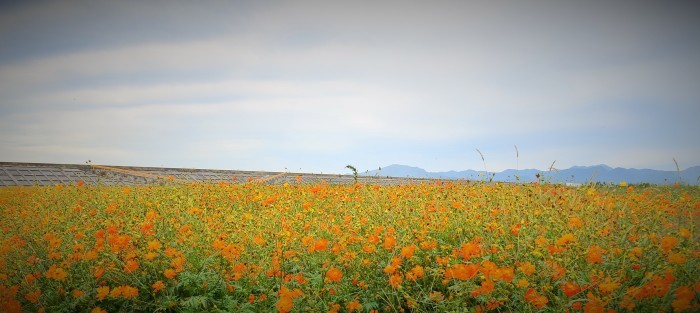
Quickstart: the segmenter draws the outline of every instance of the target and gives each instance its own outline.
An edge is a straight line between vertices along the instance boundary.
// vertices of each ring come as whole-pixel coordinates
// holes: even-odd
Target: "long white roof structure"
[[[218,182],[241,183],[256,181],[274,184],[293,183],[312,184],[324,181],[330,184],[351,184],[355,182],[355,178],[351,175],[296,173],[228,170],[173,168],[118,166],[67,164],[35,163],[0,162],[0,186],[23,186],[74,185],[81,181],[87,185],[117,186],[122,185],[148,185],[189,182]],[[406,184],[411,183],[436,181],[431,179],[366,176],[358,176],[357,182],[385,185]]]

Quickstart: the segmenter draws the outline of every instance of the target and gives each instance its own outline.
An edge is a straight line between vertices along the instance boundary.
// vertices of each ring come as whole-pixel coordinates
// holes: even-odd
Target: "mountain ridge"
[[[419,178],[456,179],[479,180],[489,180],[507,182],[532,182],[541,179],[555,183],[573,183],[578,184],[592,182],[618,184],[623,181],[632,184],[646,183],[660,185],[669,185],[678,182],[697,186],[700,181],[700,166],[693,166],[679,172],[675,171],[613,167],[603,164],[588,166],[573,166],[567,169],[540,170],[536,169],[508,169],[498,172],[489,172],[486,176],[484,171],[474,170],[430,172],[419,167],[397,164],[393,164],[377,170],[369,171],[360,174],[364,176],[385,176]]]

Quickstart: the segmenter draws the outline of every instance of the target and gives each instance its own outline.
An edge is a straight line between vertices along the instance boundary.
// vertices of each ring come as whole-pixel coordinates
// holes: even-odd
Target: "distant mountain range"
[[[492,175],[494,181],[513,182],[517,181],[524,182],[538,181],[537,174],[543,179],[555,183],[583,183],[594,182],[618,184],[623,181],[632,184],[647,183],[661,185],[673,184],[679,181],[679,173],[675,171],[664,171],[660,170],[615,168],[605,165],[585,166],[575,166],[568,169],[547,171],[532,169],[524,169],[520,170],[510,169],[495,173],[490,172],[486,176],[484,171],[471,170],[439,172],[429,172],[421,168],[394,164],[377,170],[369,171],[359,175],[366,176],[382,176],[424,178],[481,180],[489,180]],[[694,166],[680,172],[680,181],[685,184],[696,185],[700,184],[700,166]]]

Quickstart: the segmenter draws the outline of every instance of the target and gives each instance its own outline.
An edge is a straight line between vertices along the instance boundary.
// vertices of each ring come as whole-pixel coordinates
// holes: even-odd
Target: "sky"
[[[675,170],[674,158],[682,169],[700,164],[700,18],[700,4],[680,1],[90,1],[20,1],[0,3],[0,161],[93,164],[330,173],[347,173],[346,165],[353,165],[361,172],[393,164],[416,166],[431,171],[466,170],[542,169],[604,164],[614,167]]]

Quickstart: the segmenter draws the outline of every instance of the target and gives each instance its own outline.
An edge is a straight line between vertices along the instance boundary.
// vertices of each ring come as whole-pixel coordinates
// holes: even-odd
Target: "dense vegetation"
[[[700,275],[700,243],[697,224],[700,214],[700,188],[683,186],[668,187],[602,186],[567,187],[547,184],[490,184],[454,181],[419,185],[383,186],[357,184],[348,186],[335,185],[195,184],[182,186],[118,187],[70,186],[0,188],[0,311],[90,311],[94,312],[169,311],[389,312],[540,311],[560,312],[699,311]]]

